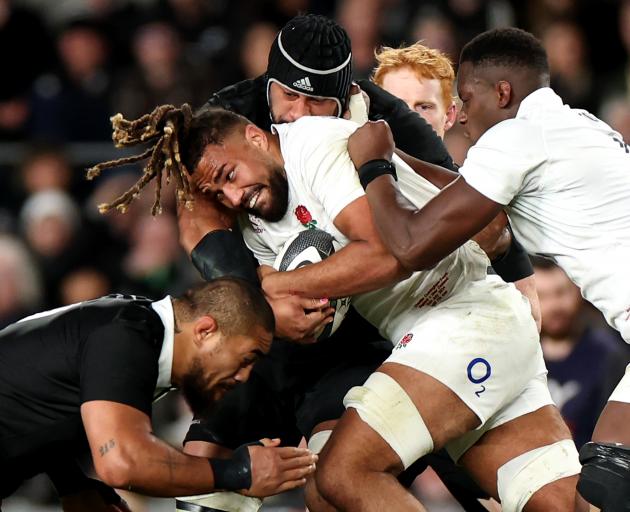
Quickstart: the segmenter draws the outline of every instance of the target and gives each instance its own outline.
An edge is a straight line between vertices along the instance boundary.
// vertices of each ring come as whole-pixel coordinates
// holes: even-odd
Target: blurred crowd
[[[202,105],[213,92],[236,81],[261,75],[266,69],[268,50],[278,30],[295,14],[309,12],[335,17],[352,39],[354,76],[369,77],[375,63],[374,50],[383,45],[396,47],[422,40],[427,46],[440,49],[456,63],[460,47],[476,34],[488,28],[510,25],[528,29],[542,39],[549,55],[552,85],[568,104],[592,111],[630,140],[630,0],[55,0],[0,0],[0,46],[5,70],[0,85],[0,328],[33,312],[116,292],[141,294],[154,298],[181,291],[200,279],[179,246],[173,194],[163,193],[163,214],[150,216],[151,194],[143,194],[125,214],[99,215],[97,205],[115,198],[139,178],[141,168],[130,166],[108,171],[92,182],[85,181],[85,167],[120,154],[112,149],[109,117],[118,112],[133,119],[163,103]],[[543,316],[543,345],[550,369],[552,391],[580,445],[588,439],[597,415],[628,357],[625,346],[582,299],[560,270],[537,261]],[[432,510],[456,510],[429,474],[417,490],[438,503]],[[469,145],[456,125],[445,137],[455,162],[462,163]],[[162,408],[165,428],[182,416],[178,401]],[[30,488],[26,493],[47,500],[48,493]]]

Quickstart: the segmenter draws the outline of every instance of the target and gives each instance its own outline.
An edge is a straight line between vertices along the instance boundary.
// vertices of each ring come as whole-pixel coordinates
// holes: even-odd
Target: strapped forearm
[[[256,262],[252,254],[246,246],[239,232],[228,230],[216,230],[206,234],[191,252],[191,258],[194,265],[201,274],[205,280],[229,276],[244,279],[257,286],[259,285]]]

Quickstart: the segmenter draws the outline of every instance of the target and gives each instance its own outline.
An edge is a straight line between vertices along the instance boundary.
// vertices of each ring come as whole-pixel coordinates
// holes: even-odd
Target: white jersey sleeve
[[[509,204],[516,195],[535,191],[548,157],[541,128],[521,119],[510,119],[497,124],[487,131],[469,151],[460,172],[469,185],[490,199],[503,205]]]
[[[304,185],[322,205],[326,213],[333,221],[342,210],[356,199],[365,195],[354,166],[347,151],[348,138],[358,127],[355,123],[346,120],[316,117],[304,117],[290,125],[281,125],[276,128],[281,135],[281,144],[287,170],[297,171]]]

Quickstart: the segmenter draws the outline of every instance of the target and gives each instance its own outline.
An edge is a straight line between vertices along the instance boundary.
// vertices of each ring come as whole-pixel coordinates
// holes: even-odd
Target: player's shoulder
[[[475,146],[482,147],[489,147],[497,149],[502,149],[508,152],[523,152],[540,151],[544,150],[544,137],[543,128],[538,124],[522,118],[511,118],[500,122],[490,128],[480,137]]]
[[[112,317],[110,325],[116,325],[123,329],[140,332],[152,339],[161,339],[164,332],[164,325],[161,320],[159,315],[152,306],[153,301],[145,297],[131,295],[113,294],[94,301],[90,306],[98,308],[110,309]]]
[[[277,125],[273,125],[273,129],[278,133],[285,143],[290,144],[300,143],[301,145],[309,147],[317,147],[323,144],[332,144],[337,141],[347,141],[348,137],[356,130],[357,126],[354,122],[347,120],[334,117],[314,116],[304,116],[299,119],[291,123],[286,123]]]

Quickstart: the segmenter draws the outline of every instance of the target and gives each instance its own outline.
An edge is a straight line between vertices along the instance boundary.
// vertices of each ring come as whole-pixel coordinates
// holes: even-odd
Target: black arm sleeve
[[[213,94],[206,104],[210,106],[220,107],[237,113],[245,117],[258,126],[266,130],[270,130],[271,122],[271,118],[266,96],[267,80],[266,75],[262,75],[254,79],[245,80],[232,85],[228,86]]]
[[[409,109],[403,101],[387,92],[369,80],[359,80],[358,83],[361,88],[370,97],[370,105],[369,120],[386,120],[390,126],[397,148],[418,159],[441,166],[453,171],[457,170],[442,140],[425,120],[417,113]]]
[[[207,233],[191,252],[191,258],[194,265],[205,280],[229,276],[242,278],[256,286],[260,284],[257,273],[257,263],[253,255],[246,246],[239,231],[216,230]]]
[[[498,275],[506,282],[513,282],[531,276],[534,271],[528,255],[524,248],[516,238],[513,233],[510,224],[506,225],[510,231],[511,237],[511,243],[506,252],[501,256],[491,262],[493,268]]]
[[[133,307],[116,317],[111,323],[97,329],[89,335],[82,352],[80,383],[81,403],[96,400],[101,400],[121,403],[135,408],[150,416],[153,398],[158,376],[158,362],[161,346],[161,340],[157,340],[157,331],[156,322],[162,323],[155,313],[156,319],[146,317],[154,312],[140,311],[146,308]],[[162,326],[161,333],[162,338],[164,331]]]

